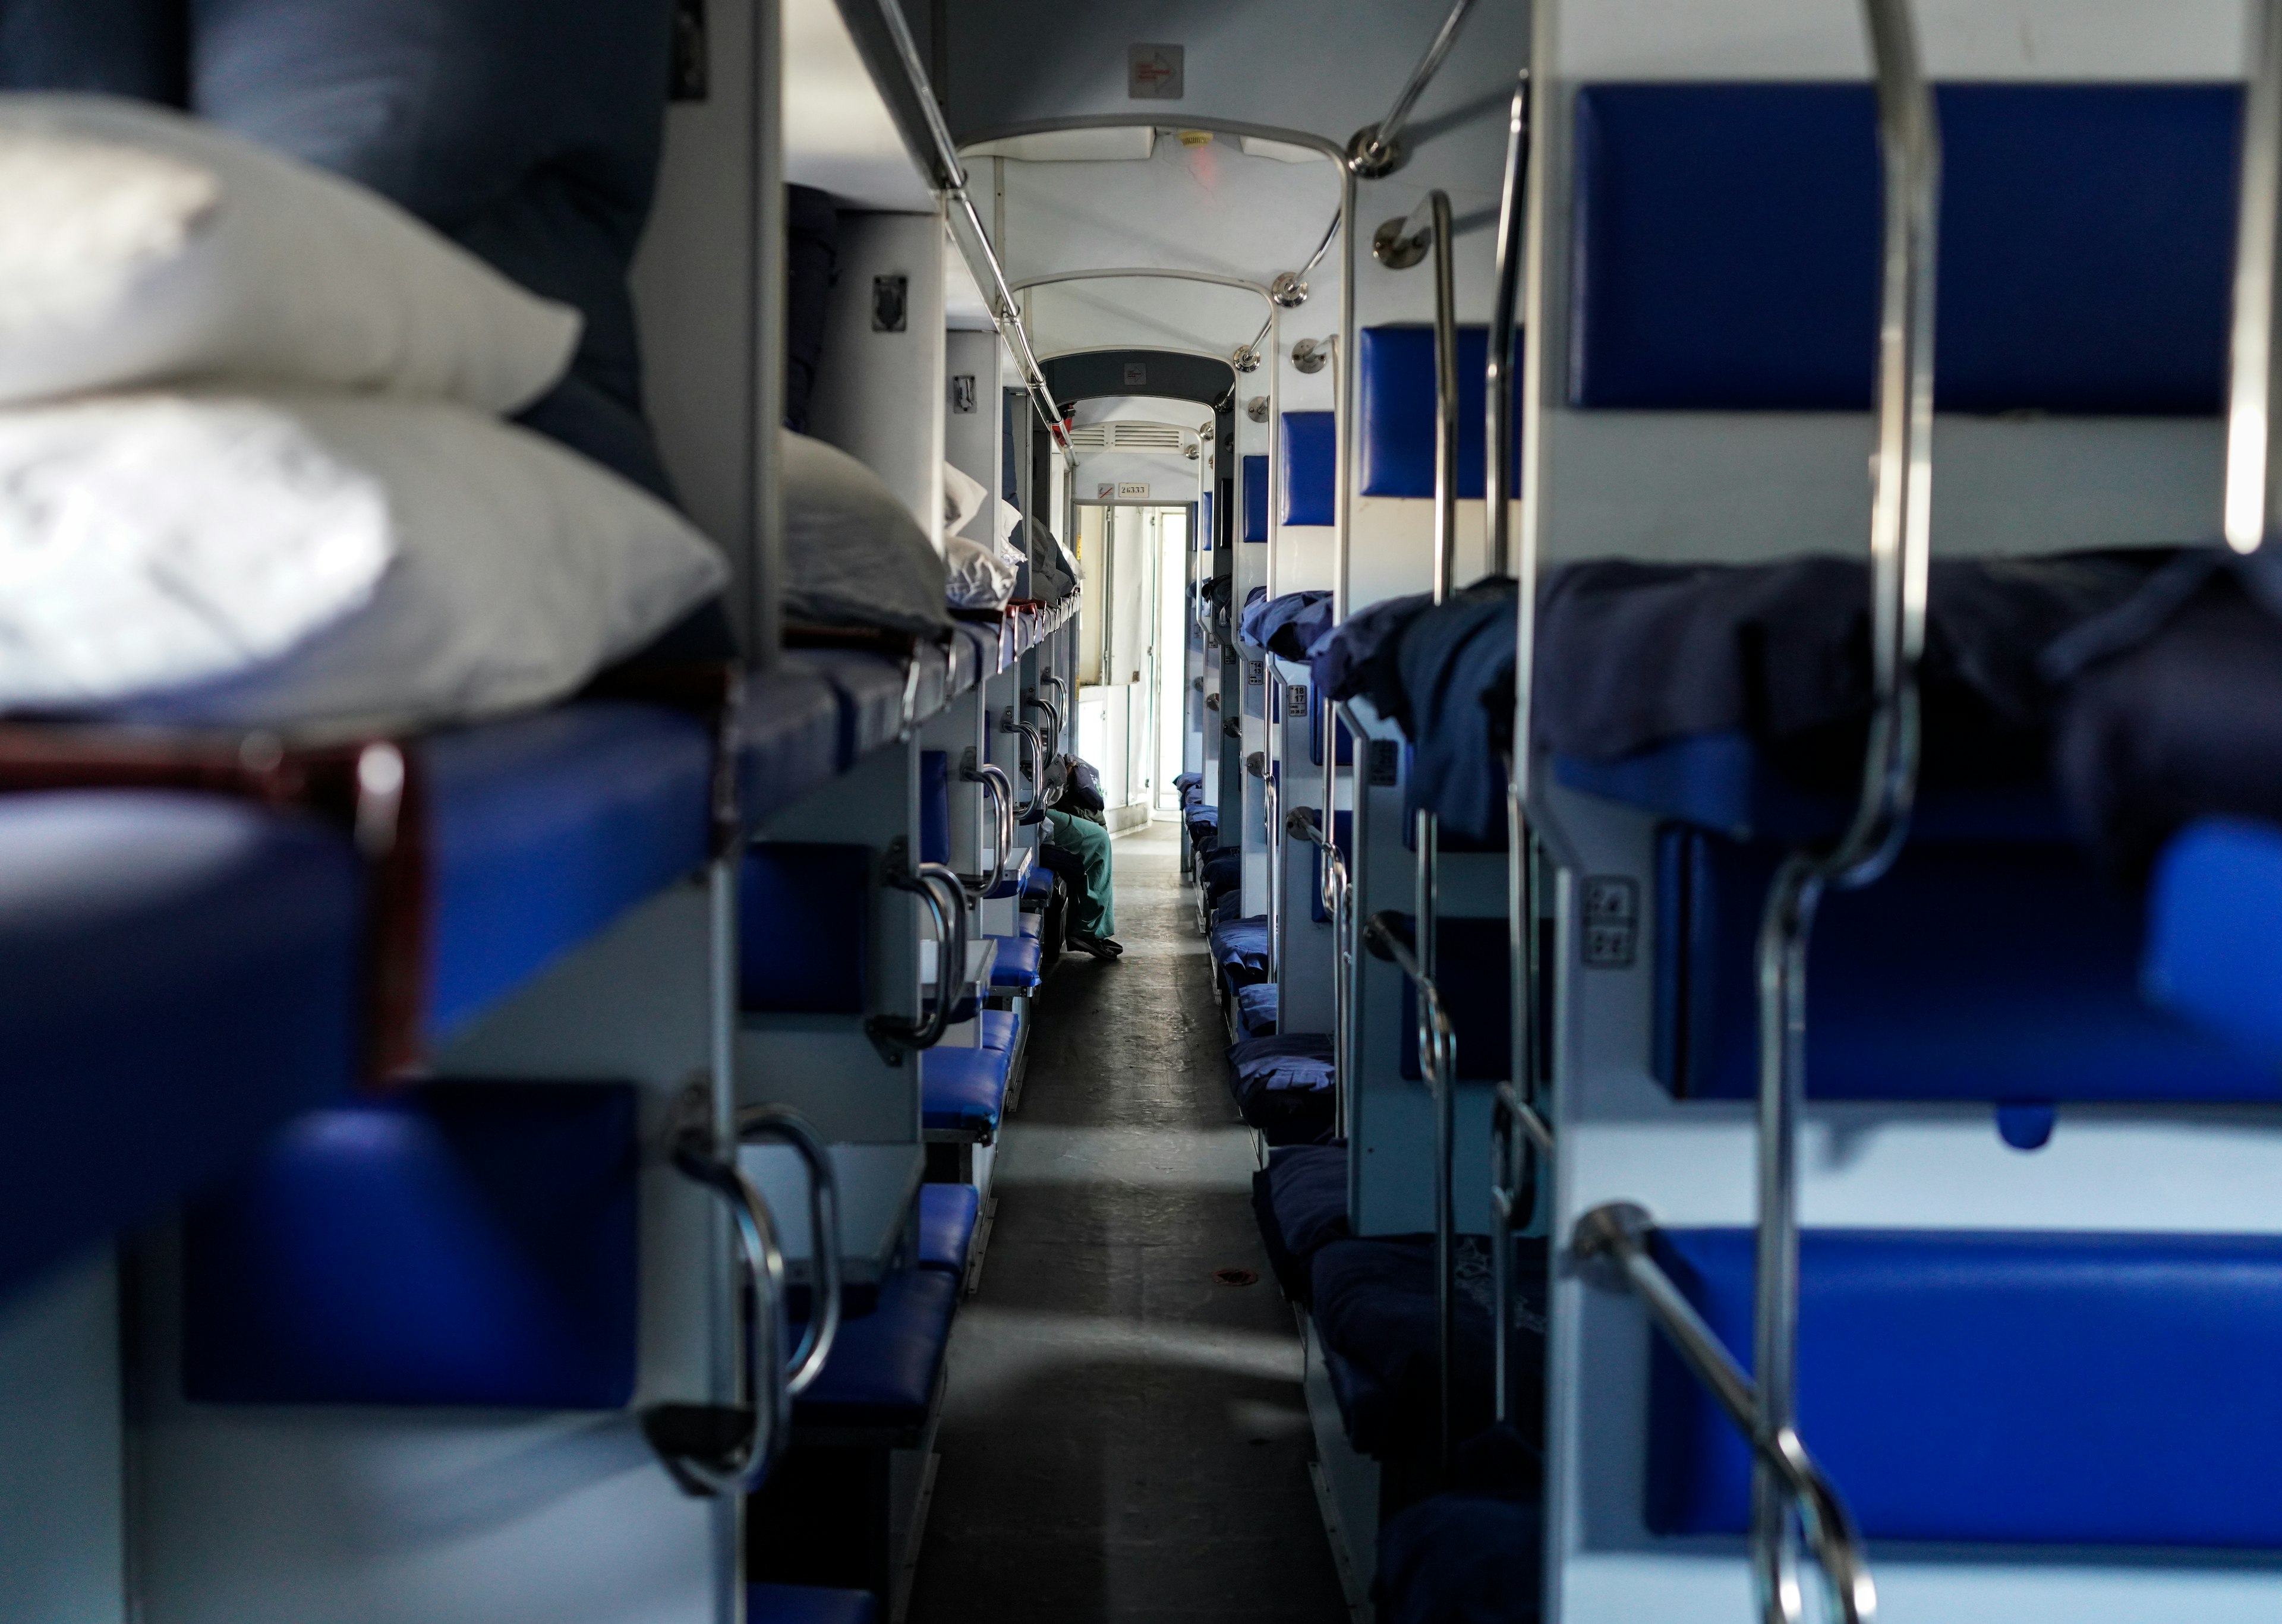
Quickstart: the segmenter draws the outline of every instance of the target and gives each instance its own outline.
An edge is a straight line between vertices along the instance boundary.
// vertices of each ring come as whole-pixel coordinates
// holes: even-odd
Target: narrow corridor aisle
[[[912,1608],[912,1624],[1333,1624],[1347,1616],[1308,1480],[1309,1433],[1300,1387],[1303,1356],[1291,1312],[1272,1282],[1249,1207],[1252,1145],[1230,1103],[1208,957],[1178,874],[1177,828],[1159,823],[1115,843],[1118,929],[1128,952],[1115,963],[1067,957],[1043,990],[1018,1115],[1004,1131],[994,1190],[998,1207],[977,1294],[963,1309],[952,1345],[938,1477]],[[1250,1270],[1254,1284],[1220,1284],[1223,1269]]]

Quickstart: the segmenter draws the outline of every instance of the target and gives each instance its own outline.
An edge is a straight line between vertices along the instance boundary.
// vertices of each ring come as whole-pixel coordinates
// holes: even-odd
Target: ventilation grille
[[[1166,451],[1179,453],[1184,448],[1193,432],[1175,424],[1122,421],[1076,426],[1069,431],[1069,444],[1076,450]]]

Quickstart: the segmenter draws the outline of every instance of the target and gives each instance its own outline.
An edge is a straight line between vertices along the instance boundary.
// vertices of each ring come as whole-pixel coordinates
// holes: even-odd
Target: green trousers
[[[1077,934],[1097,937],[1114,936],[1114,904],[1111,837],[1104,827],[1051,806],[1044,813],[1052,844],[1078,855],[1083,862],[1084,888],[1072,893],[1069,928]]]

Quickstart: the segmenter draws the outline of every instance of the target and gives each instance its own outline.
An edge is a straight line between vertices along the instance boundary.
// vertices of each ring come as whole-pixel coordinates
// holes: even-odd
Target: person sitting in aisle
[[[1098,771],[1076,756],[1062,756],[1050,764],[1043,802],[1050,846],[1042,849],[1041,860],[1063,877],[1071,895],[1067,944],[1100,960],[1113,960],[1122,955],[1123,946],[1114,939],[1111,838],[1106,827]]]

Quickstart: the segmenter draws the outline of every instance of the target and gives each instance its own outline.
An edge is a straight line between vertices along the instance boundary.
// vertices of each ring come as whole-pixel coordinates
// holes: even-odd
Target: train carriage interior
[[[2270,1624],[2282,1604],[2282,0],[0,0],[0,1624]]]

